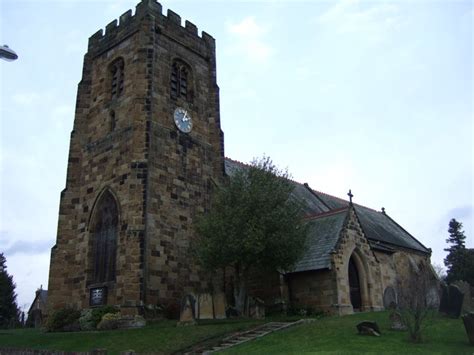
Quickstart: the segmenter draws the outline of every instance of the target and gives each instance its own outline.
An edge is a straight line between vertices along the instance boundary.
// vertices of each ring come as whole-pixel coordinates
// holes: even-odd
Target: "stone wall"
[[[145,304],[178,302],[184,292],[206,288],[205,278],[192,261],[189,248],[195,216],[208,207],[212,188],[223,181],[223,134],[220,127],[218,87],[216,83],[214,39],[205,33],[198,37],[197,27],[187,21],[182,28],[180,16],[169,10],[166,16],[161,13],[161,5],[154,0],[143,0],[137,7],[135,15],[128,11],[107,26],[104,34],[101,29],[89,39],[89,47],[84,59],[83,76],[78,88],[75,117],[70,146],[66,187],[61,195],[57,240],[52,250],[49,283],[49,306],[55,309],[66,305],[85,309],[89,304],[89,291],[91,287],[108,286],[108,304],[120,305],[123,313],[135,313]],[[93,260],[93,243],[90,223],[94,216],[94,205],[105,191],[113,195],[118,205],[119,217],[115,280],[99,284],[92,284]],[[170,99],[170,67],[176,57],[184,61],[191,67],[189,100]],[[192,117],[194,126],[190,134],[180,133],[175,126],[172,115],[177,106],[184,107]],[[123,91],[117,98],[112,95],[110,65],[117,60],[123,61],[124,72]]]
[[[285,304],[289,301],[287,285],[284,276],[277,272],[269,272],[265,273],[256,271],[251,273],[251,276],[248,287],[250,296],[257,297],[264,301],[267,308],[272,309],[272,307]]]
[[[382,288],[383,292],[389,288],[393,288],[397,295],[399,291],[398,288],[409,280],[412,276],[412,268],[421,263],[425,265],[427,270],[431,270],[430,263],[430,257],[407,249],[399,249],[392,253],[375,252],[376,257],[380,262],[380,267],[382,278]],[[434,275],[427,275],[431,279],[435,279]]]
[[[338,311],[335,307],[338,299],[337,295],[336,274],[331,270],[319,270],[292,274],[288,276],[289,284],[290,300],[292,304],[299,305],[304,305],[312,307],[317,310],[327,313],[334,313]]]
[[[89,303],[89,288],[93,286],[108,286],[108,303],[134,307],[140,304],[140,280],[142,276],[141,259],[141,246],[145,231],[144,214],[144,193],[147,181],[143,177],[146,172],[144,133],[140,128],[143,124],[144,93],[139,84],[139,64],[136,54],[141,45],[140,39],[136,34],[119,46],[92,58],[89,53],[85,56],[83,77],[78,90],[75,121],[71,139],[66,187],[61,195],[57,241],[52,251],[49,287],[49,303],[56,308],[67,305],[82,308],[87,307]],[[95,205],[101,195],[107,189],[116,199],[119,211],[119,232],[117,244],[116,269],[116,281],[98,285],[92,284],[92,235],[90,231]],[[115,101],[109,97],[109,88],[105,83],[108,76],[108,64],[119,57],[123,58],[125,65],[125,78],[123,95]],[[115,129],[111,130],[107,121],[113,108],[117,121]]]

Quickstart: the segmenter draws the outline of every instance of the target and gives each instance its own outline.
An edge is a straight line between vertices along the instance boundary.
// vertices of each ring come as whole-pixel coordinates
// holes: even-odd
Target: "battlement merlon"
[[[156,31],[167,32],[167,29],[171,29],[174,31],[183,31],[184,36],[192,37],[194,43],[196,38],[210,50],[215,53],[215,39],[207,33],[203,31],[199,37],[197,26],[186,20],[183,28],[181,21],[181,17],[170,9],[165,17],[162,12],[162,5],[155,0],[142,0],[136,7],[135,15],[132,15],[132,10],[129,10],[120,16],[118,22],[116,18],[105,27],[105,32],[101,29],[91,36],[88,43],[88,53],[93,54],[99,54],[104,51],[113,46],[113,43],[118,42],[132,33],[137,30],[142,19],[148,15],[155,17],[156,27]]]

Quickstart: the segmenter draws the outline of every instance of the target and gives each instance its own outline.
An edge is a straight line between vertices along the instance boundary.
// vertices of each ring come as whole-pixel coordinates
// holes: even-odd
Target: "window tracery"
[[[117,204],[112,194],[107,191],[100,198],[95,209],[94,221],[92,230],[93,248],[93,283],[99,283],[106,282],[115,280],[116,266],[116,253],[117,245],[118,223],[118,213]]]
[[[186,99],[190,98],[189,92],[190,84],[190,70],[188,66],[183,61],[176,60],[173,64],[171,70],[171,78],[170,83],[171,97],[175,99],[180,97]]]

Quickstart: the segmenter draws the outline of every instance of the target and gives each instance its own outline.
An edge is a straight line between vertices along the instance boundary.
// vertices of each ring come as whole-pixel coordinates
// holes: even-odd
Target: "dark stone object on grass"
[[[470,312],[462,316],[463,321],[466,332],[467,333],[470,344],[474,346],[474,312]]]
[[[356,326],[359,334],[362,335],[367,335],[380,336],[381,333],[379,328],[376,322],[370,321],[365,321],[358,323]]]

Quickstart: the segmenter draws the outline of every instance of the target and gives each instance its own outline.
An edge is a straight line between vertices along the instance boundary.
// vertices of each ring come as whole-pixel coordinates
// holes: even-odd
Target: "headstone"
[[[433,309],[439,309],[440,305],[440,300],[439,291],[438,287],[434,286],[427,291],[426,295],[426,299],[428,308]]]
[[[385,289],[383,297],[383,302],[385,309],[389,309],[393,308],[393,304],[397,305],[396,293],[393,287],[389,286]]]
[[[441,297],[440,301],[439,312],[443,313],[448,314],[449,310],[449,296],[447,284],[441,283]]]
[[[211,294],[207,293],[203,294],[198,295],[198,310],[197,314],[198,314],[197,318],[200,319],[214,319],[213,299]]]
[[[465,328],[470,344],[474,346],[474,312],[470,312],[462,316],[463,321]]]
[[[367,335],[380,336],[380,330],[376,322],[370,321],[364,321],[357,324],[356,327],[360,335]]]
[[[400,313],[393,310],[390,314],[389,318],[390,322],[390,329],[395,330],[406,330],[406,326],[404,324]]]
[[[248,310],[249,314],[248,314],[250,318],[262,319],[265,318],[265,306],[264,301],[256,297],[249,297],[248,300]]]
[[[449,299],[448,306],[448,313],[451,317],[458,318],[460,317],[462,308],[464,295],[463,294],[458,287],[454,285],[450,285],[448,291],[449,296],[448,301]]]
[[[196,302],[194,297],[190,294],[188,294],[182,299],[180,313],[180,317],[179,324],[183,325],[192,324],[196,324],[195,307]]]
[[[226,298],[225,294],[221,292],[213,295],[214,303],[214,314],[216,319],[225,319],[226,317]]]
[[[474,311],[472,303],[471,294],[471,289],[470,284],[464,281],[455,281],[453,284],[458,287],[461,292],[462,292],[464,296],[462,305],[461,314],[468,313],[472,311]]]

